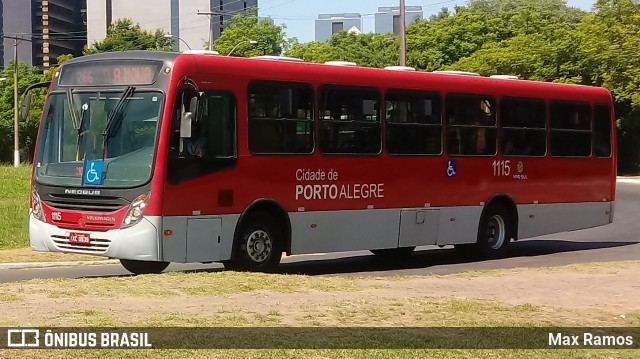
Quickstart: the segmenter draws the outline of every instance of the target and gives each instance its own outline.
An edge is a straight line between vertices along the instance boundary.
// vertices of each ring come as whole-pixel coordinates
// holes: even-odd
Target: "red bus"
[[[39,131],[34,162],[29,238],[33,250],[88,254],[120,259],[125,268],[134,273],[161,272],[171,262],[222,262],[227,268],[247,270],[272,270],[284,254],[369,250],[380,256],[408,255],[418,245],[452,245],[464,251],[492,256],[504,255],[511,240],[608,224],[613,218],[616,172],[614,112],[610,93],[603,88],[447,73],[433,73],[357,67],[346,63],[314,64],[289,59],[224,57],[211,54],[144,52],[104,53],[73,59],[61,66],[50,86]]]

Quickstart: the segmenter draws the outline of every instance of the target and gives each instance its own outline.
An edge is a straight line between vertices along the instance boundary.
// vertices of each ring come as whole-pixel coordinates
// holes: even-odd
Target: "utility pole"
[[[399,21],[400,43],[400,65],[405,67],[406,63],[406,43],[405,20],[405,0],[400,0],[400,10]]]
[[[19,142],[19,121],[18,102],[19,98],[18,89],[18,45],[20,41],[31,41],[31,40],[15,36],[3,35],[4,38],[13,39],[14,41],[14,167],[18,167],[20,165]]]
[[[207,12],[199,11],[198,9],[197,15],[204,15],[208,16],[209,20],[209,43],[208,50],[212,52],[213,36],[213,24],[212,17],[215,15],[222,15],[220,14],[222,13],[209,11]]]

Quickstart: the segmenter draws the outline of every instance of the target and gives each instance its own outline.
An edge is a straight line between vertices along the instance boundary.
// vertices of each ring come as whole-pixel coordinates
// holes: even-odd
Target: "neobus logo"
[[[78,189],[77,189],[66,189],[64,190],[65,194],[78,195],[93,195],[98,196],[96,195],[101,195],[101,191],[99,190]]]

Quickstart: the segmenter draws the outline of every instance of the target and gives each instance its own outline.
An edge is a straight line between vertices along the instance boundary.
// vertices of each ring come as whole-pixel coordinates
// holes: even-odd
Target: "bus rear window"
[[[607,158],[611,157],[611,129],[612,125],[611,120],[611,111],[609,106],[605,105],[596,105],[595,109],[594,128],[594,150],[596,157]]]

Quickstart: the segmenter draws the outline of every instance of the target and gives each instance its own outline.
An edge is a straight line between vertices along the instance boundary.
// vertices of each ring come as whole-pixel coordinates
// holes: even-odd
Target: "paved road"
[[[618,182],[617,199],[614,223],[607,226],[522,240],[513,244],[512,255],[508,258],[496,260],[474,260],[460,258],[451,247],[440,248],[433,246],[421,247],[407,259],[399,263],[383,262],[366,251],[316,255],[300,255],[283,258],[281,271],[285,273],[297,273],[313,275],[374,275],[379,276],[400,275],[445,274],[476,270],[555,266],[586,262],[607,261],[636,260],[640,259],[640,221],[638,215],[640,211],[640,182],[632,183],[624,183]],[[82,266],[57,268],[0,270],[0,282],[6,282],[37,278],[116,276],[130,275],[118,264],[114,265]],[[209,271],[213,272],[223,270],[220,264],[202,265],[188,265],[172,264],[167,270]]]

